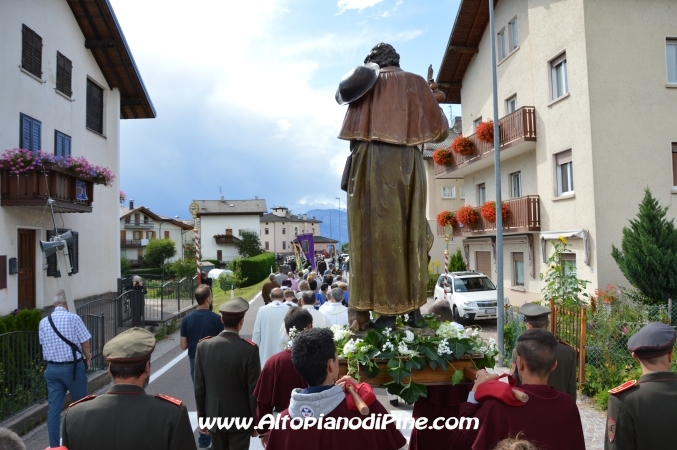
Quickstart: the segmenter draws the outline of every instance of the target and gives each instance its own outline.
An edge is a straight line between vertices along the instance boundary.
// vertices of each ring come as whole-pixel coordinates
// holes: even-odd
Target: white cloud
[[[347,10],[353,9],[357,9],[359,11],[373,6],[377,4],[382,2],[384,0],[339,0],[337,5],[340,9],[339,14],[341,14]]]
[[[277,124],[278,128],[282,131],[288,131],[292,126],[290,122],[286,119],[279,119],[278,121],[277,119]]]

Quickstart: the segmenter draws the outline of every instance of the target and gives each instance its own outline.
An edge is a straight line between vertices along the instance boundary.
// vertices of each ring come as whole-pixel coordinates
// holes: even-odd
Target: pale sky
[[[345,193],[340,190],[340,179],[350,144],[336,138],[346,109],[333,100],[338,82],[347,71],[362,63],[369,50],[380,41],[392,44],[401,56],[401,68],[425,76],[429,63],[437,73],[457,12],[459,0],[191,0],[110,0],[157,112],[157,118],[121,121],[121,187],[137,206],[142,205],[162,215],[189,218],[188,206],[193,199],[252,199],[256,196],[265,199],[269,208],[279,205],[290,207],[294,213],[338,207],[337,196],[345,209]],[[454,113],[460,112],[460,105],[454,105]]]

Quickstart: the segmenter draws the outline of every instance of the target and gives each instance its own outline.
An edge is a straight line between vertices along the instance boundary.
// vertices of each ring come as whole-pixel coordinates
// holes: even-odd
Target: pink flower
[[[628,333],[628,329],[625,327],[624,326],[622,330],[623,334],[627,334]]]

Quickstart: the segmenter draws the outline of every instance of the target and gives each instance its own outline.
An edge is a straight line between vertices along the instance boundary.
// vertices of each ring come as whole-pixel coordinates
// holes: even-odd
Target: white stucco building
[[[505,228],[504,264],[506,293],[514,305],[540,298],[541,283],[538,275],[546,270],[542,255],[551,255],[556,236],[578,233],[569,239],[574,251],[561,257],[575,263],[579,277],[590,281],[588,291],[611,284],[629,286],[611,256],[612,243],[620,247],[623,228],[635,214],[647,186],[662,205],[670,207],[668,216],[675,217],[677,195],[677,2],[673,0],[636,1],[632,0],[501,0],[495,7],[499,114],[501,121],[501,193],[511,206],[511,217]],[[493,146],[479,142],[474,134],[477,123],[492,118],[491,39],[488,23],[488,3],[462,0],[437,79],[449,102],[462,104],[463,134],[474,139],[478,147],[472,156],[457,156],[453,165],[437,170],[439,179],[464,179],[466,204],[477,206],[495,197]],[[458,231],[472,268],[483,268],[495,279],[494,228],[482,220],[473,231]]]
[[[72,252],[74,272],[70,279],[75,299],[94,298],[116,291],[116,279],[119,275],[120,249],[118,238],[119,220],[119,119],[154,118],[156,114],[119,25],[107,1],[43,0],[3,1],[0,16],[0,83],[3,87],[0,105],[0,151],[17,148],[75,157],[83,156],[92,164],[109,168],[116,178],[110,188],[77,179],[73,173],[54,171],[38,174],[33,171],[11,176],[4,166],[0,171],[0,305],[0,316],[19,308],[42,308],[50,304],[61,283],[55,276],[56,262],[43,258],[38,241],[46,240],[53,227],[47,204],[47,187],[52,198],[59,228],[72,230],[76,236]]]
[[[262,199],[244,200],[228,200],[223,197],[219,200],[196,200],[199,207],[198,217],[199,221],[199,231],[202,260],[213,259],[225,262],[233,261],[238,255],[236,244],[243,231],[252,231],[258,234],[260,227],[260,217],[267,212],[266,202]]]

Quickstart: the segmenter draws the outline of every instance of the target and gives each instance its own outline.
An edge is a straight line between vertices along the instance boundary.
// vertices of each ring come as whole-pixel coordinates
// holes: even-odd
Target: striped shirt
[[[56,307],[51,315],[56,329],[67,339],[78,346],[80,350],[76,358],[84,357],[81,350],[81,344],[88,341],[91,337],[91,335],[84,324],[81,318],[76,314],[70,312],[62,307]],[[44,361],[61,362],[73,361],[73,356],[71,347],[58,337],[52,328],[47,317],[40,320],[39,329],[39,339],[42,346]]]

